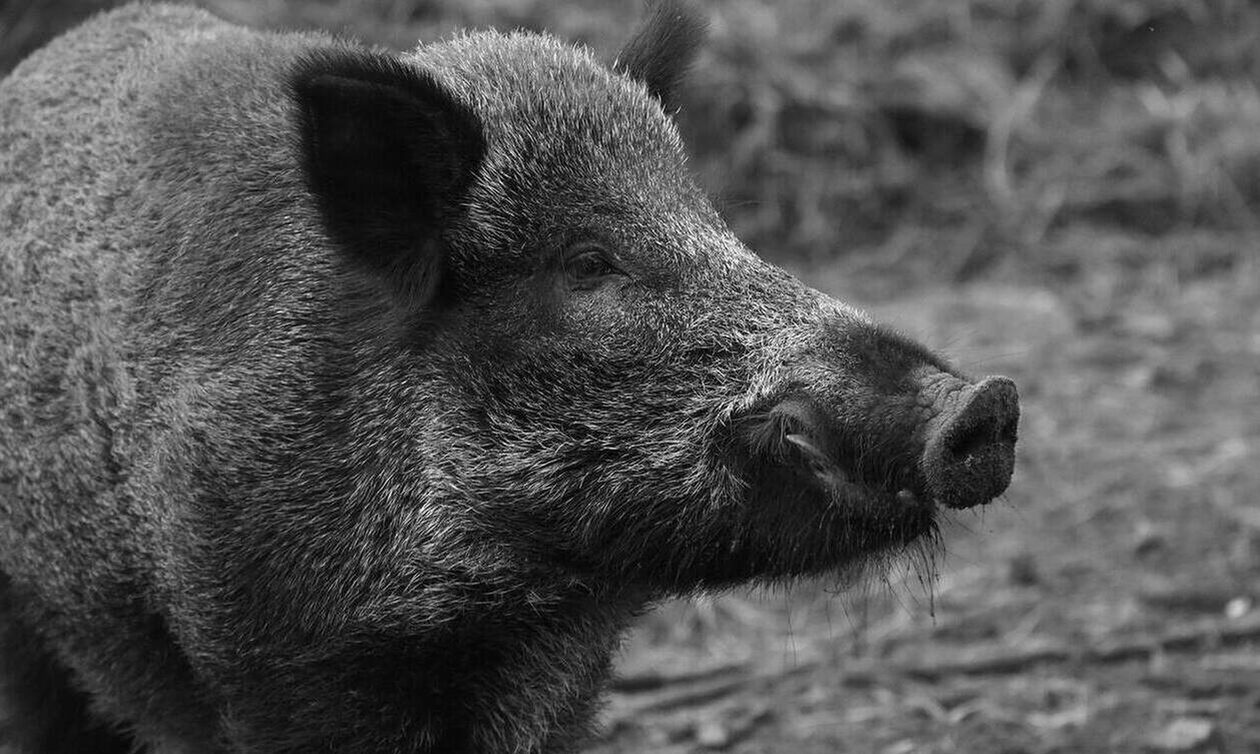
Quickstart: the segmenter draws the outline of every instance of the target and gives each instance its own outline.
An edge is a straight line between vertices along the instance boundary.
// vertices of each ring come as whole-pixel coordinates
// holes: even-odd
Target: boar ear
[[[383,53],[338,51],[307,57],[293,72],[292,85],[298,107],[303,169],[329,235],[357,264],[392,278],[389,282],[425,304],[435,290],[441,262],[435,243],[452,208],[462,200],[486,151],[479,118],[430,75]]]
[[[649,91],[667,107],[671,105],[674,92],[697,53],[705,35],[706,25],[696,8],[679,0],[657,0],[651,7],[650,15],[621,51],[612,67],[645,84]]]

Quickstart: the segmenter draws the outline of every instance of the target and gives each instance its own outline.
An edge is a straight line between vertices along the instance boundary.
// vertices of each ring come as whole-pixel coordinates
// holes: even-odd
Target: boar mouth
[[[871,549],[884,545],[906,544],[931,530],[941,501],[933,496],[920,484],[915,483],[905,475],[888,474],[877,483],[858,476],[857,467],[848,454],[822,450],[827,446],[810,435],[790,431],[783,433],[782,440],[791,451],[785,459],[798,477],[803,474],[807,483],[812,485],[821,495],[830,513],[861,524],[868,529],[861,541]]]
[[[927,508],[930,513],[939,504],[939,500],[918,494],[908,486],[895,485],[896,489],[862,483],[853,479],[851,474],[839,458],[833,457],[821,450],[816,442],[807,435],[788,431],[783,436],[783,440],[797,448],[814,480],[828,491],[833,505],[843,501],[868,500],[891,504],[888,513],[894,513],[901,509],[911,510]]]
[[[900,461],[875,464],[859,462],[860,454],[832,430],[833,423],[810,396],[799,394],[776,399],[745,414],[739,424],[744,457],[742,466],[754,503],[749,514],[765,528],[775,529],[785,521],[795,521],[800,531],[816,530],[824,535],[817,544],[826,555],[820,560],[834,564],[877,551],[904,546],[933,531],[939,502],[929,491],[915,464]]]

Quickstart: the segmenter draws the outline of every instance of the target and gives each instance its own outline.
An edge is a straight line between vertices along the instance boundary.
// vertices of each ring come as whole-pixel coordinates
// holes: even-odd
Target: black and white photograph
[[[1235,0],[0,0],[0,754],[1260,754],[1260,3]]]

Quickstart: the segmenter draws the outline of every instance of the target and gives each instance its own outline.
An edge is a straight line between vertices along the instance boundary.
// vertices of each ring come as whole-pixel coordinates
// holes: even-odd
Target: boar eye
[[[566,277],[572,286],[580,288],[589,288],[598,285],[611,277],[620,275],[621,271],[614,265],[608,254],[602,247],[592,244],[583,244],[573,248],[566,257],[564,266]]]

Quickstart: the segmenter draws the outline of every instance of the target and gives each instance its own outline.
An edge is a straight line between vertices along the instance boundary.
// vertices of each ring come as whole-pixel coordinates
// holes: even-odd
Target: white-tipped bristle
[[[809,438],[803,435],[794,433],[784,434],[784,439],[796,445],[812,457],[821,462],[827,462],[828,460],[819,448],[811,442]]]
[[[813,469],[815,475],[825,483],[834,488],[849,485],[849,481],[845,474],[837,467],[833,465],[829,466],[815,466]]]

